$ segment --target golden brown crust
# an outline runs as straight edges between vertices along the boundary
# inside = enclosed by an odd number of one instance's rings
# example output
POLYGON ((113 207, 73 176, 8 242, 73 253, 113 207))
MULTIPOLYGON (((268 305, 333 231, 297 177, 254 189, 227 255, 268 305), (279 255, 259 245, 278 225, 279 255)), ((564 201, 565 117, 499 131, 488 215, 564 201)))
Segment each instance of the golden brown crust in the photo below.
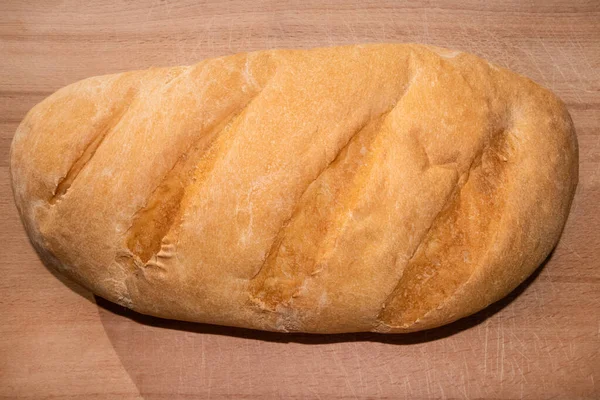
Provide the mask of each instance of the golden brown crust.
POLYGON ((531 81, 471 55, 428 46, 387 44, 290 51, 264 51, 207 60, 193 66, 157 69, 91 78, 63 88, 33 108, 17 130, 10 154, 15 199, 30 238, 44 260, 99 295, 144 313, 170 318, 271 330, 331 333, 353 331, 407 332, 438 326, 470 314, 501 298, 527 277, 554 247, 567 217, 578 176, 577 142, 570 117, 560 100, 531 81))

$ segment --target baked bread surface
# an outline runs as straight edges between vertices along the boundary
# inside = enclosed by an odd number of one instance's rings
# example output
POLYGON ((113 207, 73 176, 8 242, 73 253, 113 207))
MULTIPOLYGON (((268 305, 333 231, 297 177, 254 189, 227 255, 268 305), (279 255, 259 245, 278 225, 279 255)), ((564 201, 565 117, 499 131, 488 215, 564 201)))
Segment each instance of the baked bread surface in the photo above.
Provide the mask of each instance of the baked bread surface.
POLYGON ((575 131, 565 106, 552 93, 529 80, 469 54, 421 45, 381 44, 302 50, 261 51, 206 60, 192 66, 151 69, 90 78, 67 86, 35 106, 20 125, 12 143, 10 165, 15 200, 30 239, 44 262, 103 297, 143 313, 168 318, 267 330, 327 333, 360 331, 407 332, 439 326, 476 312, 507 294, 533 272, 555 245, 566 220, 577 182, 578 158, 575 131))

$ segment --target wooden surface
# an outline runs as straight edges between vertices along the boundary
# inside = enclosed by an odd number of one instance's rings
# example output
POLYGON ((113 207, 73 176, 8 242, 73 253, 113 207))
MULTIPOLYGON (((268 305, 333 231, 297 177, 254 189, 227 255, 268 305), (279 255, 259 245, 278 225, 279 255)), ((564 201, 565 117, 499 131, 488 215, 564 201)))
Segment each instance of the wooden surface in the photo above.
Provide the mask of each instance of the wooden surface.
POLYGON ((63 1, 28 2, 0 1, 0 244, 0 398, 247 398, 251 399, 474 398, 514 399, 519 398, 600 398, 600 3, 596 1, 497 1, 398 2, 375 0, 326 3, 319 1, 290 2, 214 1, 199 3, 166 1, 63 1), (328 336, 286 335, 168 321, 134 315, 52 275, 39 261, 26 238, 13 204, 8 175, 9 147, 13 133, 28 109, 58 88, 84 77, 152 66, 193 63, 203 58, 256 49, 283 47, 309 47, 350 43, 395 41, 428 43, 469 51, 528 76, 556 92, 567 104, 577 128, 580 150, 580 182, 572 211, 561 241, 548 262, 509 298, 470 318, 438 330, 402 336, 359 334, 328 336))

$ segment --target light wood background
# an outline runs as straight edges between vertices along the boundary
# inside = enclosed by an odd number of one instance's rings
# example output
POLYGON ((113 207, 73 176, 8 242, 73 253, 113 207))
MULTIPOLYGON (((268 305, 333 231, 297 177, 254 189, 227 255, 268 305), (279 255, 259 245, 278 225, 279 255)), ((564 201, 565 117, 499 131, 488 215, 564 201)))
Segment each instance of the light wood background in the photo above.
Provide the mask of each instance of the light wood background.
POLYGON ((188 1, 3 1, 0 7, 0 398, 134 398, 361 399, 366 398, 409 399, 450 398, 495 399, 545 398, 569 399, 600 398, 600 1, 410 1, 358 0, 339 2, 188 1), (358 334, 328 336, 284 335, 161 320, 134 315, 52 275, 38 260, 24 233, 13 204, 8 175, 9 146, 14 131, 28 109, 55 90, 84 77, 146 67, 193 63, 203 58, 265 48, 308 47, 364 42, 422 42, 469 51, 526 75, 556 92, 567 104, 576 125, 580 149, 580 184, 563 238, 547 263, 509 298, 468 319, 434 331, 401 336, 358 334))

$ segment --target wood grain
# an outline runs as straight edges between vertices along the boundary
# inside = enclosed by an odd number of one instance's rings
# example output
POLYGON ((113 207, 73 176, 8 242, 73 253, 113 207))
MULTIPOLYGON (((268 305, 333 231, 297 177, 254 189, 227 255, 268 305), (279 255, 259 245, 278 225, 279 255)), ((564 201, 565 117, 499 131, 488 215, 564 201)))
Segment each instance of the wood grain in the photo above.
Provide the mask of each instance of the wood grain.
POLYGON ((167 1, 131 2, 111 0, 92 2, 67 1, 0 2, 0 253, 3 259, 0 286, 0 398, 171 398, 324 399, 400 398, 415 399, 446 398, 516 399, 521 398, 600 398, 600 79, 600 3, 596 1, 494 1, 457 0, 438 2, 368 0, 336 2, 167 1), (421 42, 469 51, 526 75, 554 91, 567 103, 577 130, 580 149, 580 182, 572 211, 561 241, 545 266, 509 297, 478 314, 444 328, 417 334, 392 336, 365 334, 322 336, 276 334, 162 320, 140 316, 102 300, 49 272, 39 261, 23 231, 12 200, 8 167, 10 141, 18 124, 30 107, 58 88, 88 76, 156 66, 193 63, 203 58, 256 49, 310 47, 361 42, 421 42))

